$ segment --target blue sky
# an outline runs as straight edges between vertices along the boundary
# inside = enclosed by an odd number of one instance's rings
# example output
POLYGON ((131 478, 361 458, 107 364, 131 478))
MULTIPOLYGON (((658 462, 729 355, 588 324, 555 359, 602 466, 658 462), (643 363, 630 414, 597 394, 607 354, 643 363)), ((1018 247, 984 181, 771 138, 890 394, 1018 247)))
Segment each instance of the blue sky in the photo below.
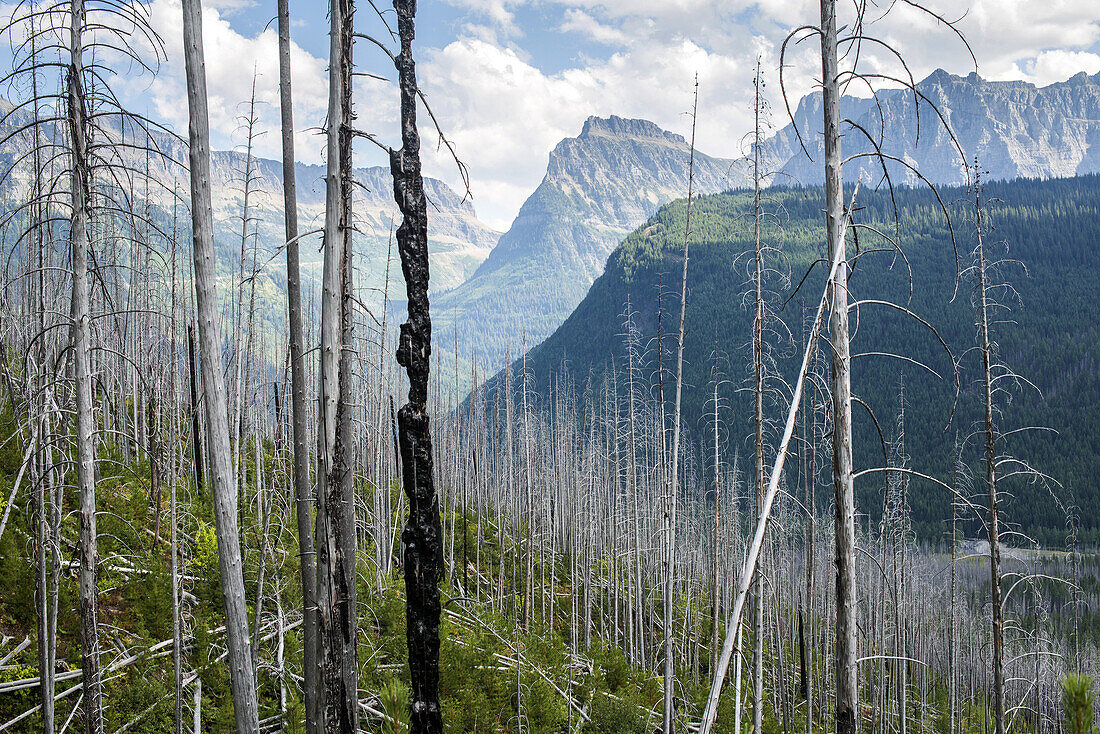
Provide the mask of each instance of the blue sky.
MULTIPOLYGON (((541 181, 550 149, 564 137, 577 135, 588 115, 641 117, 687 135, 692 78, 697 72, 700 83, 698 147, 709 154, 737 158, 751 123, 752 67, 761 58, 777 126, 783 122, 776 78, 780 43, 792 28, 815 22, 819 0, 420 0, 416 50, 420 83, 446 132, 469 167, 475 206, 483 220, 505 230, 524 200, 541 181)), ((1063 80, 1079 71, 1100 72, 1100 17, 1094 0, 926 0, 936 10, 956 20, 973 47, 981 76, 992 79, 1024 79, 1041 85, 1063 80)), ((204 24, 213 144, 219 149, 243 144, 239 118, 256 70, 262 135, 256 146, 261 156, 279 156, 275 0, 205 0, 204 24)), ((289 0, 293 19, 296 146, 299 159, 318 164, 322 159, 328 47, 327 1, 289 0)), ((185 133, 187 121, 181 52, 179 0, 145 0, 153 25, 163 37, 167 59, 154 79, 121 69, 111 83, 125 103, 185 133)), ((870 30, 902 51, 918 78, 939 67, 961 75, 975 70, 963 45, 933 19, 894 2, 892 12, 870 30)), ((357 125, 396 145, 396 93, 392 84, 362 78, 355 89, 357 125)), ((812 89, 821 64, 813 43, 806 42, 790 58, 784 74, 793 100, 812 89)), ((458 186, 456 170, 425 129, 425 172, 458 186)), ((365 42, 355 49, 358 68, 392 78, 391 62, 365 42)), ((356 30, 378 36, 385 31, 369 4, 359 0, 356 30)), ((867 69, 897 69, 885 55, 871 52, 860 59, 867 69)), ((380 154, 365 144, 356 150, 358 165, 382 164, 380 154)), ((852 2, 842 0, 842 21, 852 2)))

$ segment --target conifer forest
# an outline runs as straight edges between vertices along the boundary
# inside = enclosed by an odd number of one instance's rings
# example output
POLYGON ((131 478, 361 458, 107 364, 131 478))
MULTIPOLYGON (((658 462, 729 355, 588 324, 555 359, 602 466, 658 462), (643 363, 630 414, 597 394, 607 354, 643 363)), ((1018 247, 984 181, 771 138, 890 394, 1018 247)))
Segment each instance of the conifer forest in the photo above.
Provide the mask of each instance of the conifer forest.
MULTIPOLYGON (((118 734, 437 732, 741 734, 1100 734, 1100 64, 1100 35, 1061 53, 1084 64, 1040 85, 1038 61, 1014 77, 983 74, 1001 58, 982 33, 1022 23, 1022 0, 975 0, 975 11, 937 0, 827 0, 722 4, 719 15, 773 29, 739 41, 736 122, 723 121, 715 73, 690 72, 646 102, 663 125, 564 104, 571 138, 551 137, 488 90, 466 102, 460 68, 438 81, 479 3, 405 0, 111 0, 13 0, 0 5, 0 711, 0 732, 118 734), (476 218, 486 166, 520 167, 520 148, 537 148, 537 165, 504 233, 476 218), (266 59, 255 67, 224 38, 252 22, 266 59), (468 120, 482 103, 502 110, 472 146, 468 120), (704 153, 720 123, 738 130, 724 157, 704 153), (919 46, 927 42, 962 62, 934 73, 919 46)), ((604 52, 640 12, 713 35, 693 2, 491 4, 511 24, 509 58, 496 75, 502 98, 516 68, 533 68, 570 24, 602 23, 604 52), (541 30, 529 18, 565 14, 541 30)), ((573 83, 574 71, 548 71, 556 85, 573 83)))

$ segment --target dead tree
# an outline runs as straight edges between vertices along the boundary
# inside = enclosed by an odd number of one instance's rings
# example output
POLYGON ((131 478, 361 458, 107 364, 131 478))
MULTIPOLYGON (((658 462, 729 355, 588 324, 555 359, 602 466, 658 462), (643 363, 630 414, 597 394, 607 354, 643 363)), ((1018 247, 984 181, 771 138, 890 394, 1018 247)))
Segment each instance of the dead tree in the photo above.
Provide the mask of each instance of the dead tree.
MULTIPOLYGON (((1027 426, 1006 431, 999 425, 1003 403, 1009 399, 1010 391, 1024 385, 1034 387, 1030 382, 1013 371, 999 356, 993 326, 1008 323, 997 315, 1009 307, 997 297, 1012 297, 1015 292, 1008 283, 998 277, 998 272, 1008 266, 1022 264, 1007 257, 991 257, 988 239, 991 228, 976 163, 973 190, 973 221, 976 243, 971 255, 972 265, 963 272, 973 279, 977 349, 980 353, 982 402, 984 411, 980 430, 975 433, 982 441, 984 475, 988 514, 985 522, 989 543, 989 559, 992 650, 993 715, 996 734, 1003 734, 1009 727, 1006 699, 1005 646, 1005 616, 1001 561, 1002 532, 1001 521, 1001 482, 1022 476, 1039 486, 1050 487, 1058 482, 1009 452, 1008 440, 1025 431, 1050 430, 1040 426, 1027 426)), ((1019 710, 1021 706, 1012 706, 1011 711, 1019 710)))
POLYGON ((412 48, 416 5, 415 0, 393 0, 401 49, 394 59, 399 81, 402 148, 389 153, 395 200, 403 216, 396 235, 408 300, 408 320, 401 325, 396 361, 405 368, 410 382, 408 401, 399 409, 398 422, 403 487, 409 503, 408 519, 402 535, 407 599, 407 636, 411 682, 411 731, 415 734, 437 734, 443 730, 438 685, 440 597, 438 585, 443 571, 443 546, 439 505, 434 483, 432 443, 427 406, 431 345, 431 325, 428 296, 429 274, 426 203, 420 160, 420 139, 416 121, 418 89, 412 48))
POLYGON ((70 138, 72 203, 70 229, 72 263, 71 348, 76 408, 77 481, 78 485, 80 571, 79 588, 85 729, 86 734, 97 734, 104 731, 98 626, 98 590, 96 580, 98 559, 96 530, 95 463, 94 433, 95 421, 93 411, 90 354, 90 320, 88 266, 89 251, 88 222, 91 176, 87 145, 87 108, 84 89, 83 40, 85 13, 83 0, 72 0, 70 7, 70 64, 67 73, 69 134, 70 138))
POLYGON ((298 537, 303 623, 303 661, 305 717, 307 734, 316 734, 319 728, 316 592, 316 572, 311 513, 312 492, 310 479, 305 381, 297 206, 294 153, 292 92, 291 87, 289 0, 278 0, 278 12, 282 162, 286 248, 290 371, 291 375, 291 403, 293 476, 298 537))
POLYGON ((836 593, 836 734, 855 734, 858 703, 857 600, 856 591, 854 493, 852 458, 851 365, 849 346, 847 267, 843 234, 843 188, 840 140, 840 78, 837 60, 837 36, 835 0, 822 0, 820 33, 822 64, 824 128, 826 236, 829 260, 839 263, 829 283, 829 336, 831 348, 832 451, 834 498, 836 593))
POLYGON ((673 416, 673 441, 672 445, 669 489, 663 516, 665 537, 664 572, 664 658, 663 681, 664 689, 663 732, 669 734, 673 733, 674 721, 673 695, 675 684, 675 674, 673 624, 673 594, 675 587, 675 545, 677 500, 680 489, 679 478, 683 368, 688 263, 691 232, 691 214, 694 161, 694 143, 698 96, 698 81, 696 78, 693 102, 686 219, 684 237, 679 322, 677 337, 677 366, 673 416))
POLYGON ((230 465, 230 437, 226 388, 223 378, 221 337, 219 331, 210 183, 209 118, 202 38, 202 0, 183 0, 183 30, 189 113, 189 149, 196 312, 199 336, 199 351, 205 398, 211 480, 228 645, 228 666, 238 734, 251 734, 259 730, 258 703, 250 646, 242 564, 236 513, 236 477, 230 465))
POLYGON ((330 7, 330 75, 328 111, 326 197, 321 334, 318 455, 317 572, 317 617, 322 677, 321 714, 324 732, 356 732, 358 727, 355 509, 352 465, 354 448, 351 407, 353 314, 351 219, 352 171, 352 58, 354 1, 332 0, 330 7))

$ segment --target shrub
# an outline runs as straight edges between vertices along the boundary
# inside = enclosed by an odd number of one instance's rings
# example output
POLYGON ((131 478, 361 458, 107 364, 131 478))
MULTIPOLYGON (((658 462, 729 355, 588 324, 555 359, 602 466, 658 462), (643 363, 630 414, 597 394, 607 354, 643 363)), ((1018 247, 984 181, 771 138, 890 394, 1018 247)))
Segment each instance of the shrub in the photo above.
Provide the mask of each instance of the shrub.
POLYGON ((1093 685, 1093 679, 1087 675, 1069 674, 1062 680, 1062 697, 1065 731, 1069 734, 1093 734, 1097 731, 1094 726, 1094 711, 1096 696, 1092 689, 1093 685))

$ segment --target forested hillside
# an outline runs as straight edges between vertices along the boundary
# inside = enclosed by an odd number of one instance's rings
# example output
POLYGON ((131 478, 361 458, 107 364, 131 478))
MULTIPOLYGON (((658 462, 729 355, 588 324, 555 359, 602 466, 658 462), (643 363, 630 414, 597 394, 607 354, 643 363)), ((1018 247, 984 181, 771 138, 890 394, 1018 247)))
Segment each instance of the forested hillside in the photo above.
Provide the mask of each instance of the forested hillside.
MULTIPOLYGON (((1071 179, 991 183, 993 239, 1007 243, 1005 255, 1027 266, 1005 271, 1020 299, 1006 293, 1012 319, 998 330, 1001 356, 1039 389, 1023 389, 1004 413, 1006 425, 1051 427, 1058 433, 1021 436, 1016 451, 1063 485, 1049 489, 1023 483, 1014 488, 1004 516, 1046 546, 1061 547, 1066 543, 1066 508, 1073 503, 1083 508, 1084 537, 1100 543, 1100 517, 1088 509, 1100 505, 1100 365, 1096 363, 1097 324, 1086 316, 1098 307, 1096 275, 1100 270, 1100 176, 1071 179)), ((860 192, 858 219, 892 233, 895 202, 901 254, 868 252, 889 246, 869 231, 859 237, 863 251, 851 278, 852 298, 887 299, 904 304, 935 327, 959 363, 959 397, 956 411, 952 360, 925 326, 891 308, 867 305, 853 312, 853 353, 891 352, 924 362, 939 374, 940 380, 919 366, 893 358, 869 356, 854 359, 853 391, 872 409, 887 440, 891 440, 904 375, 908 451, 916 469, 944 479, 950 472, 956 433, 965 440, 979 416, 972 282, 956 280, 956 249, 963 267, 975 240, 964 188, 944 188, 939 191, 951 221, 928 189, 898 189, 893 202, 887 193, 860 192)), ((698 198, 693 204, 692 249, 689 263, 686 323, 684 417, 696 441, 709 437, 712 353, 719 344, 723 420, 730 423, 731 449, 750 450, 751 430, 749 342, 752 318, 744 260, 752 247, 751 194, 736 192, 698 198)), ((656 369, 657 294, 678 284, 686 207, 683 200, 668 205, 626 239, 609 259, 606 271, 565 324, 527 356, 527 369, 539 390, 547 391, 563 367, 580 384, 603 372, 625 369, 624 313, 629 301, 644 350, 647 381, 656 369)), ((825 275, 820 263, 795 290, 812 262, 823 256, 822 196, 820 188, 770 190, 763 206, 779 220, 770 238, 783 254, 776 262, 793 280, 777 294, 786 330, 776 342, 776 360, 789 378, 797 367, 801 337, 802 302, 813 302, 825 275)), ((951 515, 947 490, 917 481, 913 503, 914 523, 923 538, 942 538, 951 515)), ((855 412, 857 466, 882 465, 883 455, 878 432, 866 409, 855 412)), ((883 506, 883 483, 870 477, 857 484, 858 510, 877 521, 883 506)), ((678 304, 668 297, 663 301, 665 349, 671 350, 678 304)), ((979 446, 970 443, 962 458, 972 461, 979 446)))

